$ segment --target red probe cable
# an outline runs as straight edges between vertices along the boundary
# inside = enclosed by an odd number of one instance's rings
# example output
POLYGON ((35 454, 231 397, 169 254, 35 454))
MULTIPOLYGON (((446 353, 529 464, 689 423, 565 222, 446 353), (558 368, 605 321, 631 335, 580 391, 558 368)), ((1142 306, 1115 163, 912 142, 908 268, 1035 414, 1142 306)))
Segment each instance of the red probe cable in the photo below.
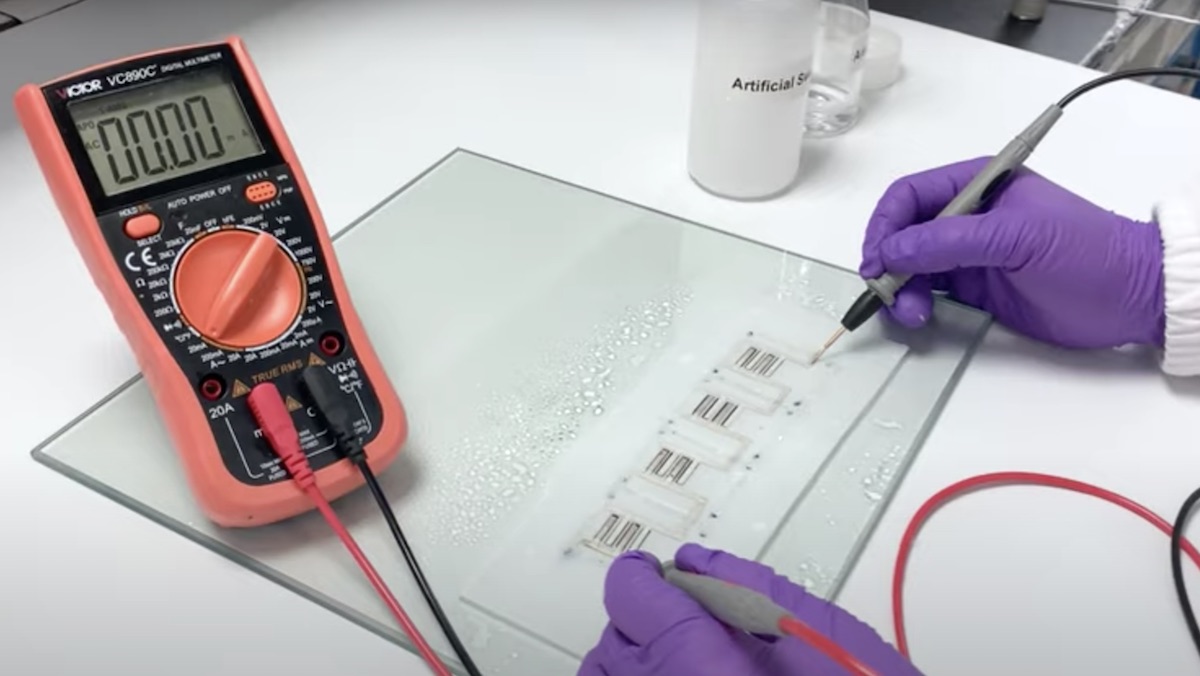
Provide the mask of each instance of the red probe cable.
POLYGON ((351 555, 422 657, 437 676, 452 676, 451 672, 431 648, 344 525, 317 485, 315 476, 301 447, 297 430, 284 401, 277 388, 271 383, 264 383, 254 387, 248 397, 249 407, 274 452, 280 457, 296 484, 302 488, 351 555))
MULTIPOLYGON (((1044 474, 1024 472, 998 472, 974 476, 955 483, 943 489, 927 500, 917 511, 909 523, 900 543, 894 570, 892 591, 893 617, 899 653, 910 659, 903 614, 903 583, 908 560, 916 536, 930 516, 947 502, 968 492, 1000 485, 1036 485, 1061 489, 1084 494, 1101 499, 1130 511, 1145 520, 1171 538, 1174 526, 1150 510, 1134 501, 1112 492, 1080 481, 1044 474)), ((1181 544, 1182 549, 1196 566, 1200 568, 1200 552, 1185 538, 1181 544)))
POLYGON ((878 676, 876 672, 862 663, 853 655, 826 635, 819 632, 793 616, 789 616, 780 620, 778 625, 781 631, 793 637, 801 640, 813 647, 854 676, 878 676))

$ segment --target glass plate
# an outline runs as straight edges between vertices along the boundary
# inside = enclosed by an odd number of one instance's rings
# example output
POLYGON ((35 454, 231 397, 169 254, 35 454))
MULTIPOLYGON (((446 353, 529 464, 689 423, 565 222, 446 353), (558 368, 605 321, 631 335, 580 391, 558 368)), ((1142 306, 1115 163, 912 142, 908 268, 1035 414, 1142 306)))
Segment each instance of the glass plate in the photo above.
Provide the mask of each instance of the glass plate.
MULTIPOLYGON (((381 478, 425 572, 481 668, 488 674, 572 673, 603 627, 602 582, 606 565, 617 551, 642 547, 668 559, 681 541, 696 541, 765 562, 826 597, 833 598, 988 325, 987 315, 949 302, 936 302, 934 322, 920 331, 898 331, 878 319, 844 339, 814 366, 810 357, 864 286, 854 273, 739 238, 460 150, 370 211, 335 239, 338 257, 367 331, 410 415, 411 435, 399 460, 381 478)), ((407 642, 321 520, 312 514, 254 530, 226 530, 211 524, 195 506, 145 383, 136 377, 36 449, 34 458, 172 529, 407 648, 407 642)), ((368 496, 359 490, 335 506, 429 640, 457 665, 368 496)))

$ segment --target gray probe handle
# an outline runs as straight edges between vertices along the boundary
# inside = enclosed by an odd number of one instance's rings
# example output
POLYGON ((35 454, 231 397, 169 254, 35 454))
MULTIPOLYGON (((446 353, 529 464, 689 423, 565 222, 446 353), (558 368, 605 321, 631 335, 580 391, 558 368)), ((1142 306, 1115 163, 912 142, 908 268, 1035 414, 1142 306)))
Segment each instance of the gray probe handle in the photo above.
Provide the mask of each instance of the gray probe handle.
MULTIPOLYGON (((1049 131, 1062 115, 1063 109, 1055 104, 1042 113, 1032 124, 1005 146, 1003 150, 989 161, 984 167, 939 214, 938 218, 974 213, 999 190, 1016 169, 1020 168, 1049 131)), ((867 286, 889 307, 894 303, 896 292, 909 281, 911 275, 886 273, 882 277, 866 281, 867 286)))
POLYGON ((666 581, 687 593, 712 615, 723 623, 750 633, 759 635, 784 636, 778 622, 792 614, 766 596, 755 591, 711 577, 680 571, 670 562, 662 566, 666 581))

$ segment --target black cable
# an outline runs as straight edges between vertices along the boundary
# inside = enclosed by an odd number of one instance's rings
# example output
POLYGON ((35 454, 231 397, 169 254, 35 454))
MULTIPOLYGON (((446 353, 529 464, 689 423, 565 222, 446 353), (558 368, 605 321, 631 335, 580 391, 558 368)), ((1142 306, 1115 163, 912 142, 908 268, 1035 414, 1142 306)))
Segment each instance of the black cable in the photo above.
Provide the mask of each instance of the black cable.
POLYGON ((396 516, 388 500, 370 467, 364 462, 358 466, 369 490, 381 511, 398 548, 405 560, 422 595, 454 651, 470 676, 482 676, 440 605, 403 533, 396 516))
POLYGON ((369 490, 378 506, 399 549, 425 601, 453 650, 469 676, 482 676, 443 610, 399 524, 397 517, 367 461, 365 450, 359 436, 353 432, 343 394, 333 376, 323 367, 308 367, 301 373, 301 380, 318 412, 328 425, 340 452, 359 469, 369 490))
POLYGON ((1078 87, 1065 96, 1058 104, 1058 108, 1063 108, 1079 97, 1096 88, 1116 81, 1151 76, 1176 76, 1200 80, 1200 69, 1194 69, 1178 67, 1145 67, 1113 72, 1096 78, 1078 87))
POLYGON ((1173 581, 1180 606, 1191 638, 1197 651, 1200 652, 1200 625, 1197 621, 1184 580, 1182 565, 1182 544, 1183 534, 1188 520, 1197 503, 1200 502, 1200 489, 1196 489, 1183 503, 1173 526, 1171 541, 1171 561, 1173 581))

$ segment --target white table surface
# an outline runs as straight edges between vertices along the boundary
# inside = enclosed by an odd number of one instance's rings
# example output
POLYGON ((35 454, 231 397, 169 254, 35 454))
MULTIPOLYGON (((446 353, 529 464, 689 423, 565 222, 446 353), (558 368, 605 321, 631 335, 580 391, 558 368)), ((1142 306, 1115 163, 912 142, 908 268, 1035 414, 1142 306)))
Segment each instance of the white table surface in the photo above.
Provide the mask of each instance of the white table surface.
MULTIPOLYGON (((879 100, 851 135, 806 149, 804 183, 782 199, 757 205, 721 201, 694 188, 684 169, 693 8, 686 0, 471 2, 91 0, 9 33, 0 40, 0 92, 138 51, 240 33, 247 40, 333 229, 340 228, 457 145, 660 209, 847 266, 856 266, 862 227, 877 195, 900 173, 994 151, 1038 112, 1089 74, 1073 66, 918 24, 878 16, 905 37, 906 78, 879 100)), ((0 340, 9 385, 0 389, 0 415, 5 431, 0 459, 0 554, 0 672, 19 674, 168 674, 338 673, 362 676, 424 673, 416 657, 33 462, 27 451, 136 372, 134 362, 69 240, 9 106, 0 109, 0 280, 4 286, 0 340)), ((1170 586, 1166 538, 1143 523, 1105 504, 1044 489, 1011 488, 969 497, 938 515, 922 536, 908 576, 908 623, 916 661, 929 674, 1192 674, 1197 668, 1170 586)), ((1193 422, 1200 384, 1163 379, 1145 359, 1068 353, 1037 347, 995 328, 970 367, 840 598, 843 604, 892 638, 888 589, 895 548, 906 521, 921 501, 953 480, 984 471, 1023 470, 1059 473, 1117 490, 1168 516, 1200 479, 1193 422)), ((1031 163, 1066 186, 1112 209, 1145 218, 1166 187, 1181 183, 1200 147, 1200 102, 1131 83, 1098 92, 1077 103, 1031 163)))

